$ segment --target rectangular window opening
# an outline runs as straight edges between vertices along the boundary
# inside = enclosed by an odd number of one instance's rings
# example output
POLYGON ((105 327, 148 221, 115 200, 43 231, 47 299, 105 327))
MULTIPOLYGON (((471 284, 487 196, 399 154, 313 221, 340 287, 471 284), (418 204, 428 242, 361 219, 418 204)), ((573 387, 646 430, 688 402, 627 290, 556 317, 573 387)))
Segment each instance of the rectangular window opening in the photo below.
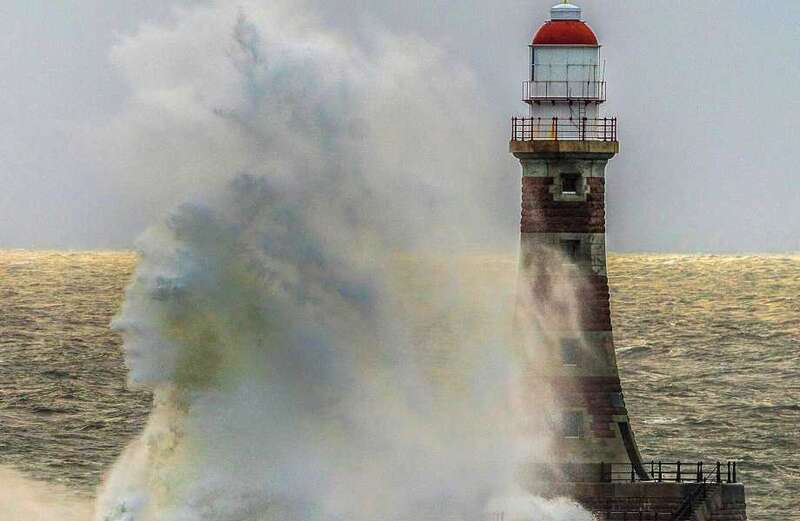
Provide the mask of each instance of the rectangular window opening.
POLYGON ((577 195, 579 192, 579 188, 580 174, 561 174, 562 194, 573 195, 577 195))
POLYGON ((569 260, 574 262, 579 260, 580 252, 580 245, 581 241, 576 239, 569 240, 561 240, 562 251, 563 255, 569 260))
POLYGON ((578 366, 580 357, 580 343, 578 339, 562 339, 561 344, 561 358, 564 366, 578 366))
POLYGON ((563 417, 563 433, 565 437, 575 438, 579 438, 583 436, 583 413, 579 411, 565 411, 563 417))

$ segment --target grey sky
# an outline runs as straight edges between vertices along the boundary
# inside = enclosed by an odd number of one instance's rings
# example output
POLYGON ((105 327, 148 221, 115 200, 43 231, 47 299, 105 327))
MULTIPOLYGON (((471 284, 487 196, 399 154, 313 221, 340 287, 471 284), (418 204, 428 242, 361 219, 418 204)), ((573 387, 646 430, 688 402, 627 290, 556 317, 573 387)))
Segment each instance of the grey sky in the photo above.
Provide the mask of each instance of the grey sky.
MULTIPOLYGON (((609 242, 613 250, 684 251, 800 251, 800 185, 796 181, 795 153, 799 137, 800 102, 796 94, 800 79, 800 1, 613 1, 583 0, 584 16, 601 39, 609 83, 607 114, 619 116, 622 153, 609 166, 608 220, 609 242)), ((0 10, 0 93, 0 247, 75 248, 127 247, 153 216, 139 210, 143 205, 103 181, 103 167, 80 144, 80 136, 105 123, 121 110, 130 92, 107 56, 113 44, 145 22, 169 23, 169 9, 162 0, 111 2, 99 0, 6 0, 0 10)), ((472 67, 487 105, 492 106, 493 141, 485 146, 506 149, 510 115, 525 113, 519 97, 528 57, 527 45, 533 32, 547 16, 552 0, 478 2, 337 0, 317 3, 328 22, 349 33, 362 30, 364 20, 375 21, 396 31, 417 33, 445 47, 454 59, 472 67)), ((496 164, 496 209, 508 214, 509 238, 517 231, 519 170, 512 157, 503 157, 496 164)))

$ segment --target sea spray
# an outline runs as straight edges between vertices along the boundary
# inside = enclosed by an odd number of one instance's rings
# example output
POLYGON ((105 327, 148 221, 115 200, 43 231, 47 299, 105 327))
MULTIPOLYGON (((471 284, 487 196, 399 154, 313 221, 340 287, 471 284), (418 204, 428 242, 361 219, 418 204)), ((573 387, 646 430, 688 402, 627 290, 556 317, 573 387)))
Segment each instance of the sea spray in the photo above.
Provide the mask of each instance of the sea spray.
POLYGON ((144 433, 127 448, 105 481, 97 502, 97 521, 153 521, 481 519, 511 493, 516 517, 565 511, 520 493, 517 477, 521 461, 545 444, 516 429, 517 406, 534 416, 538 402, 519 398, 526 347, 512 337, 513 285, 497 284, 475 300, 456 262, 466 245, 498 234, 480 183, 496 173, 485 154, 484 119, 467 72, 448 63, 442 51, 416 38, 376 33, 366 49, 330 32, 297 9, 245 2, 236 10, 217 2, 180 13, 173 27, 150 27, 122 44, 113 55, 132 83, 133 101, 108 133, 134 144, 110 165, 128 190, 152 193, 155 207, 188 198, 139 240, 140 261, 114 327, 122 333, 131 383, 154 388, 154 409, 144 433), (440 255, 448 269, 431 272, 422 262, 418 275, 398 284, 397 267, 404 259, 440 255), (403 293, 407 285, 425 284, 424 292, 403 293), (452 97, 452 82, 459 84, 459 97, 452 97))
MULTIPOLYGON (((155 385, 159 397, 149 427, 118 465, 101 500, 101 515, 122 519, 282 519, 368 519, 450 515, 462 519, 479 517, 495 487, 509 480, 514 464, 508 404, 513 367, 500 317, 487 334, 485 325, 439 324, 451 337, 426 339, 425 320, 389 293, 391 261, 370 240, 340 248, 325 246, 335 238, 316 232, 305 215, 308 211, 290 195, 270 187, 268 179, 243 176, 232 182, 229 193, 211 206, 184 205, 141 243, 141 260, 122 312, 113 325, 124 333, 127 359, 134 383, 155 385), (439 341, 449 343, 441 373, 434 375, 421 366, 416 345, 439 341)), ((455 296, 442 279, 439 322, 461 319, 446 312, 455 296)))

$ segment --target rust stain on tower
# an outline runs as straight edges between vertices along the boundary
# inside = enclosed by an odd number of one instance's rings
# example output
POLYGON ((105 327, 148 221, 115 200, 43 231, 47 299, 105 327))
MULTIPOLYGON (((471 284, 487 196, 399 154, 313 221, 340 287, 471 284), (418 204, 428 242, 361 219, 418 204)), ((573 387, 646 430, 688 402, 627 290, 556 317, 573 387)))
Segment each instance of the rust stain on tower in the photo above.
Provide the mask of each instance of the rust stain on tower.
POLYGON ((570 495, 603 519, 680 520, 746 520, 744 487, 739 483, 735 462, 712 462, 642 461, 630 422, 616 361, 612 331, 606 252, 605 219, 606 165, 619 151, 616 118, 603 116, 599 111, 606 98, 606 81, 598 40, 591 28, 581 19, 581 9, 565 2, 551 8, 551 19, 540 26, 531 43, 529 79, 523 83, 523 101, 529 106, 529 116, 512 118, 510 151, 522 165, 522 199, 520 232, 521 302, 518 319, 534 332, 541 349, 540 360, 529 372, 531 400, 546 392, 557 404, 548 425, 557 431, 548 461, 534 462, 533 480, 546 481, 551 492, 570 495))

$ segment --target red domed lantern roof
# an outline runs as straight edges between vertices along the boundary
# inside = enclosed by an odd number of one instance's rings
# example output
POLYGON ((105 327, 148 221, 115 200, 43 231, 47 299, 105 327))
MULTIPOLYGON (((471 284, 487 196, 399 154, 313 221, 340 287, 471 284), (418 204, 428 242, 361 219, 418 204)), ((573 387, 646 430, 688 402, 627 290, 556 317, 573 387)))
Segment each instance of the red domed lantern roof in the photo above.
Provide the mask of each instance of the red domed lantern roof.
POLYGON ((546 22, 537 32, 534 37, 532 43, 534 45, 564 45, 587 46, 598 46, 598 41, 596 36, 590 27, 582 21, 578 20, 552 20, 546 22))

